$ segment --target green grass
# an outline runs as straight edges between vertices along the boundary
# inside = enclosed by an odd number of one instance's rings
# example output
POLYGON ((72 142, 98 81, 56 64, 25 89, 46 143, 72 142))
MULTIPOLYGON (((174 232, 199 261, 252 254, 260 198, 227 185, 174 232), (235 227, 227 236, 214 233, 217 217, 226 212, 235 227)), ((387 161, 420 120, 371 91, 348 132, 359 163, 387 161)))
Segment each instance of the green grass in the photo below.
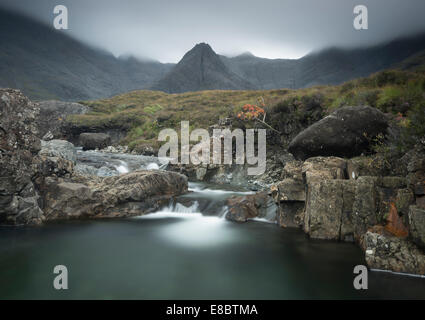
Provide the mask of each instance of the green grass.
POLYGON ((189 121, 192 128, 206 128, 216 123, 220 118, 233 117, 239 112, 244 104, 257 104, 260 97, 264 98, 266 105, 266 110, 271 123, 277 123, 290 112, 294 119, 309 124, 316 121, 317 115, 309 114, 310 107, 319 105, 323 111, 322 115, 328 114, 337 108, 350 105, 369 105, 377 108, 386 113, 400 114, 406 117, 414 117, 413 112, 422 112, 425 105, 425 73, 420 68, 418 72, 395 70, 390 70, 379 72, 368 77, 354 80, 335 86, 319 86, 303 89, 293 90, 285 89, 275 90, 235 91, 217 90, 171 94, 155 91, 135 91, 115 96, 108 99, 80 102, 92 108, 91 112, 84 115, 75 115, 67 119, 74 126, 102 129, 111 128, 120 128, 127 131, 127 136, 123 139, 122 143, 128 144, 131 149, 147 145, 157 145, 156 139, 159 131, 163 128, 180 128, 180 121, 189 121))
POLYGON ((191 128, 206 128, 218 122, 220 118, 232 117, 241 109, 244 104, 257 104, 259 97, 263 97, 268 105, 273 105, 277 103, 291 91, 286 89, 280 90, 252 91, 238 91, 216 90, 184 93, 180 94, 168 94, 156 91, 134 91, 107 99, 92 101, 82 101, 81 103, 91 107, 90 114, 69 116, 67 120, 74 126, 101 130, 109 128, 121 128, 127 131, 127 135, 122 142, 133 148, 144 145, 156 145, 156 139, 159 131, 163 128, 173 128, 180 129, 180 121, 190 121, 191 128))

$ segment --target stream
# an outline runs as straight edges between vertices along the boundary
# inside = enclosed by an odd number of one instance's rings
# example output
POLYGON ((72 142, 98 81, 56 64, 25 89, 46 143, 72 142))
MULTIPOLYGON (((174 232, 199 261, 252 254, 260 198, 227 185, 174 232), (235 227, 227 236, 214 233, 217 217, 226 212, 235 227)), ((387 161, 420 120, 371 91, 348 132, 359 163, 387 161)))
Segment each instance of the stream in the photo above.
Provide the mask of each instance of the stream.
MULTIPOLYGON (((99 220, 53 221, 38 227, 0 227, 0 299, 358 299, 381 298, 425 298, 425 279, 374 271, 369 272, 369 290, 359 290, 353 288, 354 266, 365 263, 362 251, 355 244, 315 240, 309 240, 301 230, 279 228, 272 216, 243 223, 230 222, 224 219, 226 211, 225 200, 232 195, 248 194, 253 192, 228 185, 217 185, 190 182, 190 192, 179 197, 157 212, 151 214, 122 219, 99 220), (66 265, 69 273, 69 290, 58 290, 53 289, 53 268, 57 265, 66 265)), ((77 150, 79 169, 102 175, 112 175, 139 169, 157 169, 163 167, 163 162, 153 157, 148 157, 77 150)))

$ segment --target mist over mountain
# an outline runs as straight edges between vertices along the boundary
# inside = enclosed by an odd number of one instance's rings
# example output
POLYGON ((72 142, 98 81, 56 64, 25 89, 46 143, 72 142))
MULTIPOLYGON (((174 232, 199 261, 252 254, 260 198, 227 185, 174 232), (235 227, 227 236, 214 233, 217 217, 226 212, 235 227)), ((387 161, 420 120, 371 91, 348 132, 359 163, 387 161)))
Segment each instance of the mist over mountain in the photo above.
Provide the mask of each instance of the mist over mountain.
POLYGON ((351 79, 366 76, 377 71, 389 68, 425 48, 425 33, 394 40, 387 43, 365 48, 352 49, 330 48, 309 54, 299 59, 267 59, 256 57, 248 53, 230 58, 221 55, 222 60, 229 69, 243 78, 248 79, 257 89, 295 88, 294 89, 307 87, 315 85, 338 84, 351 79))
POLYGON ((228 57, 216 54, 209 44, 203 43, 197 45, 185 54, 178 64, 166 64, 155 61, 140 60, 130 56, 117 58, 107 52, 90 47, 68 36, 62 31, 57 31, 33 19, 0 9, 0 87, 9 87, 21 89, 25 94, 34 99, 86 100, 110 97, 117 94, 140 89, 158 90, 170 93, 216 89, 235 90, 292 88, 301 88, 315 85, 338 84, 351 79, 369 75, 374 72, 394 66, 425 49, 425 33, 366 48, 348 49, 330 48, 309 54, 299 59, 269 59, 257 57, 248 52, 234 57, 228 57))
POLYGON ((64 32, 56 31, 45 25, 23 16, 0 9, 0 87, 6 87, 19 88, 27 95, 35 99, 51 99, 74 100, 91 99, 111 96, 119 93, 145 88, 165 74, 170 69, 172 65, 151 61, 141 61, 130 57, 119 59, 104 51, 91 48, 68 36, 64 32))

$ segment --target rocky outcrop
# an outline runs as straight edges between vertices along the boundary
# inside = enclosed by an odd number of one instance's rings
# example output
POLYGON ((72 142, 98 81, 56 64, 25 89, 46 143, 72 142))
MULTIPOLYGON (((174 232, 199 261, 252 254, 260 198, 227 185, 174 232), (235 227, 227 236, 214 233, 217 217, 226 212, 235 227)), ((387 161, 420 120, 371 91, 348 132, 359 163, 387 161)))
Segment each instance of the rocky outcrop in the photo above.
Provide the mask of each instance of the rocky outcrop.
POLYGON ((89 107, 83 105, 78 103, 72 102, 66 102, 54 100, 48 100, 39 102, 40 113, 36 120, 37 127, 39 132, 38 136, 44 140, 58 139, 63 138, 65 134, 64 129, 64 124, 69 115, 78 114, 85 114, 90 110, 89 107))
POLYGON ((387 166, 389 165, 384 160, 376 156, 358 156, 360 157, 355 157, 347 160, 347 177, 354 180, 361 176, 385 176, 390 175, 390 171, 387 166))
POLYGON ((388 235, 368 231, 364 237, 364 246, 366 262, 370 268, 375 269, 387 270, 397 272, 425 275, 425 254, 412 243, 407 240, 388 235))
POLYGON ((421 208, 425 210, 425 145, 417 145, 414 149, 409 152, 406 156, 407 159, 402 159, 407 162, 407 170, 408 172, 407 177, 408 185, 413 191, 415 195, 416 201, 416 205, 421 208))
POLYGON ((228 220, 240 222, 245 222, 253 218, 269 218, 270 220, 274 220, 276 215, 276 207, 272 199, 268 196, 267 192, 261 192, 251 195, 237 196, 227 199, 226 204, 228 208, 225 218, 228 220))
POLYGON ((44 220, 77 218, 120 217, 146 213, 157 208, 161 202, 187 191, 188 186, 186 177, 177 173, 161 171, 139 171, 114 177, 102 178, 75 174, 74 169, 76 155, 74 147, 71 143, 62 140, 40 141, 35 123, 39 110, 37 106, 16 90, 0 88, 0 224, 39 224, 44 220))
POLYGON ((306 190, 302 173, 302 162, 295 161, 291 161, 286 163, 282 171, 282 178, 283 180, 271 186, 271 193, 274 200, 278 207, 277 220, 280 226, 285 227, 297 227, 301 225, 304 218, 304 209, 306 197, 306 190))
POLYGON ((310 157, 319 156, 333 156, 352 157, 368 151, 372 139, 381 133, 385 133, 388 126, 386 116, 380 111, 374 108, 367 106, 350 106, 338 109, 326 117, 312 125, 297 135, 291 142, 288 149, 296 158, 304 160, 310 157))
POLYGON ((310 183, 314 181, 320 181, 326 179, 346 179, 346 167, 347 165, 346 160, 336 157, 314 157, 308 159, 303 163, 302 168, 302 172, 304 183, 308 185, 310 183))
POLYGON ((311 238, 344 241, 355 241, 365 250, 366 260, 370 267, 401 272, 424 274, 425 210, 417 205, 418 198, 422 197, 421 186, 423 172, 421 159, 416 152, 408 162, 408 177, 394 176, 381 176, 381 168, 372 162, 376 159, 361 157, 348 160, 336 157, 314 157, 306 160, 287 162, 282 172, 281 181, 271 186, 271 193, 275 202, 279 206, 278 221, 282 227, 301 227, 311 238), (366 174, 377 174, 370 177, 366 174))
POLYGON ((101 149, 108 147, 111 143, 111 139, 109 135, 108 134, 100 133, 81 133, 79 137, 79 141, 84 150, 88 150, 101 149))
POLYGON ((352 215, 352 209, 355 197, 355 182, 351 180, 333 180, 327 179, 325 180, 310 182, 308 186, 308 196, 306 204, 304 223, 304 230, 311 238, 320 239, 349 241, 353 241, 353 235, 354 231, 352 215))
POLYGON ((59 157, 72 162, 74 164, 76 163, 77 157, 75 148, 73 144, 67 141, 63 140, 55 140, 45 141, 41 140, 41 149, 38 155, 49 157, 59 157))
MULTIPOLYGON (((308 216, 305 215, 306 202, 308 194, 311 189, 310 185, 322 181, 334 179, 344 179, 346 175, 346 160, 335 157, 316 157, 308 159, 304 162, 298 161, 291 161, 287 162, 283 170, 282 175, 283 180, 271 186, 271 192, 275 201, 279 206, 278 221, 282 227, 301 227, 305 226, 308 230, 310 221, 308 216)), ((320 201, 318 196, 316 199, 320 201)), ((323 238, 327 238, 325 235, 323 238)))
POLYGON ((34 181, 36 174, 37 159, 36 156, 40 149, 40 141, 37 137, 38 132, 34 122, 38 114, 39 110, 36 104, 30 101, 17 90, 7 89, 0 89, 0 207, 0 224, 38 224, 42 222, 43 218, 43 213, 38 204, 39 198, 34 185, 34 181))
MULTIPOLYGON (((354 234, 356 239, 361 242, 363 236, 367 230, 376 225, 387 225, 391 212, 395 212, 400 218, 403 224, 407 225, 409 205, 413 203, 414 199, 412 193, 406 186, 406 179, 401 177, 359 177, 356 183, 356 195, 352 210, 353 210, 354 234)), ((393 229, 393 223, 388 226, 389 232, 396 233, 402 230, 393 229)))
POLYGON ((72 181, 61 179, 50 178, 46 180, 47 189, 44 196, 44 211, 47 220, 58 219, 124 217, 145 214, 159 208, 164 201, 168 201, 171 197, 187 192, 188 188, 187 177, 177 173, 162 171, 146 171, 142 170, 123 175, 97 179, 84 177, 77 178, 72 181))
POLYGON ((302 226, 304 230, 311 238, 349 241, 353 241, 353 228, 351 212, 354 200, 355 188, 355 182, 346 179, 346 170, 347 164, 346 160, 336 157, 313 157, 305 161, 302 166, 303 181, 307 190, 304 218, 302 226))

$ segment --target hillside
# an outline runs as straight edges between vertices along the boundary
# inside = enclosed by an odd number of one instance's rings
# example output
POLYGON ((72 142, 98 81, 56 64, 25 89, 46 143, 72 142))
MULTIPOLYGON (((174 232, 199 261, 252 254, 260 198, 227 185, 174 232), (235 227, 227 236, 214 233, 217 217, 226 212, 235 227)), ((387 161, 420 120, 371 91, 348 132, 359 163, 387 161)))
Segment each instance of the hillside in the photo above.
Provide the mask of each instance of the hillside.
POLYGON ((228 68, 241 77, 249 80, 258 89, 290 88, 294 89, 310 87, 316 85, 328 85, 338 84, 353 79, 367 76, 375 72, 386 69, 425 49, 425 33, 400 39, 371 47, 354 49, 329 48, 309 54, 299 59, 292 60, 288 59, 267 59, 256 57, 251 54, 245 54, 230 58, 221 56, 222 60, 228 68))
POLYGON ((104 98, 133 90, 148 89, 172 93, 190 92, 204 90, 264 90, 286 88, 303 88, 319 85, 338 84, 351 79, 367 76, 374 72, 391 67, 411 56, 425 51, 425 34, 400 39, 372 47, 355 49, 330 48, 315 52, 297 60, 260 58, 248 53, 231 58, 217 55, 208 44, 199 44, 185 54, 178 64, 165 64, 155 61, 142 61, 133 57, 117 58, 111 54, 88 46, 68 36, 66 31, 57 31, 35 20, 0 9, 0 87, 18 88, 31 98, 37 100, 59 99, 73 101, 104 98))
POLYGON ((66 31, 58 32, 34 20, 0 9, 0 87, 6 87, 19 88, 32 99, 53 99, 68 100, 91 99, 111 96, 119 93, 145 88, 162 76, 170 69, 170 65, 152 61, 142 61, 132 58, 118 59, 106 52, 89 47, 66 35, 66 31))
MULTIPOLYGON (((181 120, 189 120, 192 128, 204 128, 217 123, 219 119, 228 117, 236 119, 236 115, 245 104, 258 104, 259 98, 264 98, 267 114, 267 121, 283 133, 287 129, 283 127, 292 119, 307 124, 311 121, 311 110, 319 110, 323 116, 342 106, 353 105, 369 105, 389 114, 407 116, 411 110, 422 107, 425 100, 425 75, 421 64, 411 71, 393 70, 382 71, 365 78, 360 78, 335 86, 316 86, 309 88, 294 90, 287 89, 273 90, 244 90, 236 91, 214 90, 176 94, 167 94, 162 92, 148 91, 135 91, 113 97, 109 99, 81 102, 91 108, 91 112, 85 115, 70 116, 68 126, 74 134, 87 131, 104 131, 112 129, 124 131, 126 136, 120 143, 129 144, 130 148, 139 148, 146 145, 157 146, 156 139, 159 131, 163 128, 179 128, 181 120)), ((247 125, 236 121, 235 126, 242 126, 247 125)))

